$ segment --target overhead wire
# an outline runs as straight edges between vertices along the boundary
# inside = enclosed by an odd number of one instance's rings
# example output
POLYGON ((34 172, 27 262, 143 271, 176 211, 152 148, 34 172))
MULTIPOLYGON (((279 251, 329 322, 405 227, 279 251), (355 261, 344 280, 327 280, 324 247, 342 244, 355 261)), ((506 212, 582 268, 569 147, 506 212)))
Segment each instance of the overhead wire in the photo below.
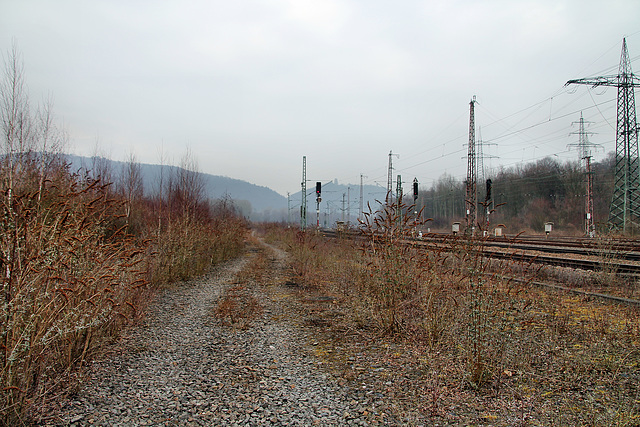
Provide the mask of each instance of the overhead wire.
MULTIPOLYGON (((600 107, 615 101, 612 99, 597 103, 591 90, 586 91, 591 99, 593 105, 551 117, 551 112, 548 119, 539 121, 530 125, 512 130, 519 124, 531 117, 547 103, 553 108, 553 99, 567 92, 567 88, 563 85, 551 95, 527 107, 521 109, 502 118, 497 118, 487 109, 481 106, 481 110, 493 118, 492 122, 482 125, 485 129, 495 125, 501 125, 506 131, 484 142, 491 143, 513 136, 518 136, 527 142, 542 145, 558 140, 554 136, 563 131, 554 131, 549 134, 532 138, 528 136, 527 131, 570 116, 586 110, 596 109, 609 127, 613 127, 600 107), (505 125, 507 120, 529 110, 533 110, 513 124, 505 125)), ((397 168, 398 172, 406 171, 422 165, 428 164, 465 151, 465 149, 456 149, 442 154, 401 168, 397 168)), ((457 136, 440 144, 432 146, 424 150, 409 154, 409 158, 422 155, 447 146, 449 144, 464 137, 457 136)), ((560 112, 577 103, 587 94, 583 94, 562 105, 555 112, 560 112)), ((618 41, 583 69, 587 69, 611 52, 619 44, 618 41)), ((369 183, 386 178, 387 173, 369 178, 365 182, 369 183)), ((441 130, 439 134, 444 132, 460 120, 463 115, 441 130)), ((617 64, 601 71, 595 74, 601 74, 617 69, 617 64)), ((546 154, 560 156, 568 151, 564 150, 556 153, 546 154)), ((503 154, 507 155, 520 150, 519 148, 503 154)), ((640 56, 636 56, 631 61, 636 61, 640 56)), ((513 164, 523 163, 524 159, 513 164)))

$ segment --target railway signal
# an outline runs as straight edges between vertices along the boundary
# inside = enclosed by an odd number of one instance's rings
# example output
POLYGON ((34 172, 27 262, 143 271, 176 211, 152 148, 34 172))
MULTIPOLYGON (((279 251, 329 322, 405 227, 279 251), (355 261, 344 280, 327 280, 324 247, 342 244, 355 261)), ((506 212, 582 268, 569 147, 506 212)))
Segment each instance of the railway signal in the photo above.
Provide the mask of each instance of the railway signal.
POLYGON ((316 201, 317 209, 316 207, 317 218, 317 222, 316 226, 319 230, 320 226, 319 215, 320 209, 321 195, 321 186, 322 186, 321 182, 316 182, 316 201))

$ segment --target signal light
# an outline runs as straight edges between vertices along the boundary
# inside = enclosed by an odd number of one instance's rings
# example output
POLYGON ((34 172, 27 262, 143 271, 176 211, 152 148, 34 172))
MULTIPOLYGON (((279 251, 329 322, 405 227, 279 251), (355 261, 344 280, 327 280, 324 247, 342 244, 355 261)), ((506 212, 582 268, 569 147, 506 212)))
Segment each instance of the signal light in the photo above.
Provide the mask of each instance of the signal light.
POLYGON ((316 194, 319 195, 321 194, 321 182, 316 182, 316 194))
POLYGON ((414 179, 413 184, 413 195, 414 201, 417 200, 418 196, 418 183, 417 179, 414 179))

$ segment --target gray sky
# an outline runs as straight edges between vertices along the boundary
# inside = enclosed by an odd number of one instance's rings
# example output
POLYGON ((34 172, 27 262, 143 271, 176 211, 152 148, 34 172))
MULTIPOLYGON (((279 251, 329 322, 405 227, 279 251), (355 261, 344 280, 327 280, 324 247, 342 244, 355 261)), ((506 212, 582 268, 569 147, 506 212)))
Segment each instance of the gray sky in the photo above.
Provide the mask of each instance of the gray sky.
POLYGON ((426 1, 334 0, 152 1, 2 0, 0 7, 0 48, 5 58, 14 40, 22 55, 32 104, 51 94, 55 112, 70 134, 72 152, 90 156, 97 150, 115 160, 124 160, 131 152, 143 163, 160 163, 160 153, 177 164, 189 146, 203 172, 228 176, 271 187, 282 194, 299 191, 303 156, 307 156, 308 179, 358 183, 361 172, 369 177, 365 181, 385 185, 389 150, 399 154, 394 174, 429 185, 445 172, 459 178, 465 177, 470 98, 477 95, 476 122, 484 141, 498 144, 485 147, 485 166, 512 165, 554 155, 566 160, 579 157, 566 146, 575 142, 580 110, 591 124, 591 142, 602 144, 605 152, 615 150, 615 89, 563 88, 568 79, 617 73, 622 41, 626 35, 634 72, 640 73, 640 2, 636 0, 426 1))

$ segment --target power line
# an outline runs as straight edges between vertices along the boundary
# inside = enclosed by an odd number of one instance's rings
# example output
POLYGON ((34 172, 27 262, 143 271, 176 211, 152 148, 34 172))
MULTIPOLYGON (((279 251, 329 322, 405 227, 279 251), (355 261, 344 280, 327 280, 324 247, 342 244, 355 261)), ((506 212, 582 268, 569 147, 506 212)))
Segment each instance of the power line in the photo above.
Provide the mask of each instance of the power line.
POLYGON ((614 193, 610 207, 609 222, 612 227, 627 232, 631 226, 640 228, 640 180, 638 160, 638 130, 635 107, 634 88, 640 86, 640 79, 632 73, 625 37, 623 42, 618 74, 614 76, 606 76, 569 80, 565 85, 576 84, 588 85, 593 87, 600 86, 616 87, 618 89, 617 104, 616 149, 615 182, 614 193))

